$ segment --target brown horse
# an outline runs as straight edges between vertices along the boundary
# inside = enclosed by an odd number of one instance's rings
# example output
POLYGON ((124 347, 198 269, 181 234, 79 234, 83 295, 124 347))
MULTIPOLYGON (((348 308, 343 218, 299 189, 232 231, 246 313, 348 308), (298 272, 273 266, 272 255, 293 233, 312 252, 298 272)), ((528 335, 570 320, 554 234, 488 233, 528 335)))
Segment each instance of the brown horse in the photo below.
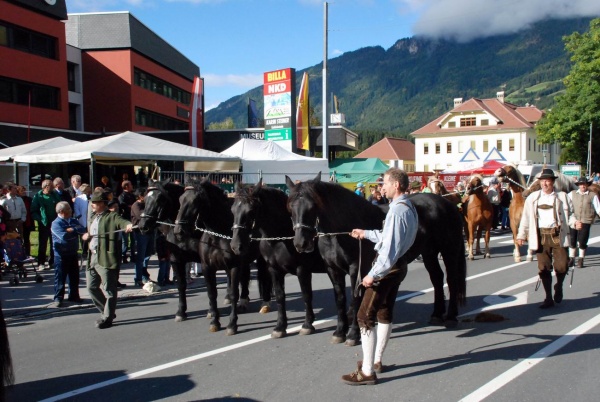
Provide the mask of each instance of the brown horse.
MULTIPOLYGON (((508 183, 512 194, 512 198, 510 203, 509 210, 510 225, 513 236, 514 250, 513 254, 515 262, 521 262, 521 256, 519 246, 517 242, 517 235, 524 206, 525 198, 523 195, 526 183, 523 175, 514 165, 508 164, 495 171, 495 175, 502 183, 508 183)), ((528 257, 528 261, 530 261, 529 256, 528 257)))
POLYGON ((480 254, 480 239, 482 231, 485 231, 485 251, 484 258, 490 258, 489 241, 493 217, 493 207, 487 196, 484 192, 482 175, 473 175, 468 180, 465 195, 468 196, 468 204, 466 208, 465 214, 467 222, 468 234, 467 242, 468 248, 468 259, 474 260, 473 247, 473 243, 476 235, 476 254, 480 254))
POLYGON ((434 177, 430 177, 428 181, 428 186, 432 193, 440 195, 445 198, 449 201, 454 205, 456 205, 460 208, 459 204, 461 204, 461 195, 458 191, 449 192, 446 188, 442 180, 434 177))

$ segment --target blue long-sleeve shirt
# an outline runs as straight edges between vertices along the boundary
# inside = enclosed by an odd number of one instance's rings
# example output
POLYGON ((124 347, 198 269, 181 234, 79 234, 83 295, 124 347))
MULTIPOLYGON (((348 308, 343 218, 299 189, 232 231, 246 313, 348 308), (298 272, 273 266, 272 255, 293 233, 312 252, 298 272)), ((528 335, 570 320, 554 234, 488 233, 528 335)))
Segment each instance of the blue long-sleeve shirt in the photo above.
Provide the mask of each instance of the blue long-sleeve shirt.
POLYGON ((374 230, 365 230, 365 238, 375 243, 375 249, 378 253, 378 256, 368 275, 378 280, 386 276, 397 261, 401 257, 405 254, 415 241, 418 225, 418 217, 412 204, 405 195, 401 195, 390 203, 389 209, 385 219, 382 231, 374 230))
POLYGON ((86 232, 85 228, 81 226, 77 219, 73 218, 64 219, 59 216, 52 222, 51 231, 54 251, 58 253, 62 256, 70 256, 77 255, 79 244, 78 235, 86 232), (73 228, 74 232, 67 232, 67 228, 73 228))

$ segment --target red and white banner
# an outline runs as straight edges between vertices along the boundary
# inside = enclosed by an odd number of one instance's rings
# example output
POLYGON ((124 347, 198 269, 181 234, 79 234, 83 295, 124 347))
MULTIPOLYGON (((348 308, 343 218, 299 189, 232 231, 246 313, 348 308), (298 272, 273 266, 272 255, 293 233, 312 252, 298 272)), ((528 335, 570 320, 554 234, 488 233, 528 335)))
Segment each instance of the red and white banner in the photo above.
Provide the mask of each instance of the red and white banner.
POLYGON ((204 82, 202 78, 195 75, 192 90, 192 98, 189 121, 189 125, 190 141, 189 145, 198 148, 203 148, 204 120, 203 116, 204 106, 203 90, 204 82))

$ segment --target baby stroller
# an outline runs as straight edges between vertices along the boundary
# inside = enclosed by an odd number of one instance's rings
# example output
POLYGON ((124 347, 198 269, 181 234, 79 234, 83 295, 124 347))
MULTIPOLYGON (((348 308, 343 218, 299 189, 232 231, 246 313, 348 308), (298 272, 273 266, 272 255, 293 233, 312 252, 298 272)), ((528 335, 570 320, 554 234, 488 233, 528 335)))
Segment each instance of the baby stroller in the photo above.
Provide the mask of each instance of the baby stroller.
POLYGON ((35 282, 40 283, 43 281, 43 277, 37 272, 37 259, 31 256, 26 256, 22 243, 22 241, 17 233, 8 233, 5 241, 4 239, 4 252, 5 272, 14 274, 13 278, 9 282, 11 286, 19 285, 19 279, 27 278, 28 274, 28 267, 35 275, 35 282))

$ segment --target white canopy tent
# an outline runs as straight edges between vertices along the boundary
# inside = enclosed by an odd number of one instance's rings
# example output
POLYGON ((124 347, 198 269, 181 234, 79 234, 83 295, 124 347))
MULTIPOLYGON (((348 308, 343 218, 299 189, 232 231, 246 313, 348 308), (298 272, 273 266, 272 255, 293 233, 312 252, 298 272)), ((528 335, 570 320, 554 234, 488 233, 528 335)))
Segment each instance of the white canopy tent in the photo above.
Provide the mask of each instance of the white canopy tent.
POLYGON ((64 146, 78 144, 78 141, 70 140, 63 137, 54 138, 38 141, 31 143, 25 144, 3 149, 0 150, 0 161, 7 161, 12 159, 16 156, 25 155, 29 155, 38 153, 64 146))
POLYGON ((93 173, 95 163, 111 165, 140 165, 153 163, 158 160, 177 161, 193 161, 205 164, 206 170, 225 170, 233 164, 239 167, 240 161, 238 157, 218 153, 172 142, 128 131, 123 133, 84 142, 69 145, 58 148, 49 149, 34 153, 14 156, 15 162, 40 163, 59 163, 81 161, 90 161, 93 173))
POLYGON ((320 173, 325 175, 325 180, 327 180, 329 170, 328 161, 324 159, 301 156, 286 150, 273 141, 269 141, 249 139, 241 139, 235 144, 221 153, 242 159, 243 173, 243 183, 256 183, 260 172, 263 179, 263 183, 270 184, 285 184, 285 175, 287 175, 293 180, 307 180, 315 178, 316 175, 320 173))

